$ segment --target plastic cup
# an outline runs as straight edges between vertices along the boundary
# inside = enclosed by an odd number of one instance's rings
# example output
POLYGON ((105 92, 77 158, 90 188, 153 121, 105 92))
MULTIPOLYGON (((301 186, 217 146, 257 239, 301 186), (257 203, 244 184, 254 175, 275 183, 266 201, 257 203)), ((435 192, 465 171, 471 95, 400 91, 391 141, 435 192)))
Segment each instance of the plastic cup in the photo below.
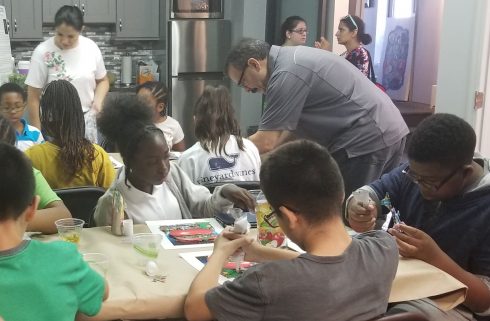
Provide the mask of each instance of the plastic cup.
POLYGON ((161 247, 162 235, 158 234, 146 233, 140 233, 138 234, 134 234, 132 239, 132 243, 135 254, 136 252, 137 264, 140 266, 145 266, 149 260, 156 260, 159 254, 159 251, 161 247))
POLYGON ((70 242, 78 245, 80 241, 80 237, 85 221, 80 219, 74 218, 66 218, 64 219, 60 219, 55 222, 58 232, 60 238, 64 241, 70 242))
POLYGON ((109 259, 106 254, 98 253, 84 253, 83 255, 83 259, 88 263, 91 268, 100 274, 101 274, 105 279, 108 268, 109 263, 109 259))

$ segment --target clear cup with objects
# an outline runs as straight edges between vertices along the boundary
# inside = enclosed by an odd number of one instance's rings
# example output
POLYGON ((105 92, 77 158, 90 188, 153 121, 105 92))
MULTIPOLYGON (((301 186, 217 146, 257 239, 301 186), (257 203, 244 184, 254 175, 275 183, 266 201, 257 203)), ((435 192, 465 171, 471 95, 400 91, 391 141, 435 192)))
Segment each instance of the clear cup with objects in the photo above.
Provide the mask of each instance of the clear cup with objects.
POLYGON ((54 221, 57 228, 59 237, 64 241, 70 242, 75 244, 78 246, 80 242, 81 232, 82 232, 85 221, 81 219, 73 218, 65 218, 54 221))
POLYGON ((158 234, 146 233, 139 233, 133 235, 132 239, 132 243, 134 251, 136 258, 136 264, 141 267, 145 267, 149 261, 155 261, 158 257, 161 247, 162 235, 158 234))

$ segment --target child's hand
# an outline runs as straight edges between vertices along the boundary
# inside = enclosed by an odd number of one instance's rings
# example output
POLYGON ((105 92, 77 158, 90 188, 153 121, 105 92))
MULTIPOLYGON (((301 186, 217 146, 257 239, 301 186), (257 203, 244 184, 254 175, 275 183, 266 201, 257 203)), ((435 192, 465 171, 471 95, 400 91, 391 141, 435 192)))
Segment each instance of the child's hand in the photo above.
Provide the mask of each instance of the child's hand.
POLYGON ((232 233, 231 227, 226 227, 220 235, 215 239, 214 244, 213 254, 219 252, 226 258, 232 255, 240 248, 244 249, 254 241, 253 239, 240 234, 232 233))
POLYGON ((233 184, 225 184, 220 191, 222 196, 235 204, 235 207, 239 207, 243 209, 249 209, 253 210, 255 207, 255 201, 254 197, 250 193, 250 192, 233 184))
POLYGON ((353 197, 347 205, 347 212, 349 224, 356 232, 363 232, 368 231, 373 229, 376 221, 377 215, 377 211, 376 207, 372 204, 363 204, 355 200, 353 197))
POLYGON ((396 224, 393 228, 389 229, 389 233, 395 237, 401 255, 405 257, 419 259, 429 263, 433 262, 439 258, 441 254, 444 255, 444 253, 430 236, 424 232, 416 228, 402 224, 396 224))
POLYGON ((260 260, 260 253, 259 255, 260 250, 263 246, 258 243, 255 238, 246 235, 233 233, 231 230, 225 229, 223 232, 223 236, 231 240, 243 238, 247 240, 241 247, 245 254, 245 261, 256 262, 260 260))

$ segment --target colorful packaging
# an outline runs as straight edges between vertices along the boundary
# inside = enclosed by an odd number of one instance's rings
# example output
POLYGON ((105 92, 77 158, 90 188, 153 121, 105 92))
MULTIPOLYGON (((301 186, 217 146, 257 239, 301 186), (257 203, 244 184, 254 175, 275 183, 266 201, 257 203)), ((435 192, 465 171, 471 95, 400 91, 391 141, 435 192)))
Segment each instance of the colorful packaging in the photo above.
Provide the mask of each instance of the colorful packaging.
POLYGON ((265 219, 267 216, 270 223, 273 218, 269 219, 269 216, 272 211, 272 209, 270 205, 261 191, 257 197, 256 204, 257 202, 256 209, 257 222, 258 236, 258 241, 263 245, 270 247, 281 247, 286 246, 286 237, 284 233, 280 227, 272 227, 265 219))

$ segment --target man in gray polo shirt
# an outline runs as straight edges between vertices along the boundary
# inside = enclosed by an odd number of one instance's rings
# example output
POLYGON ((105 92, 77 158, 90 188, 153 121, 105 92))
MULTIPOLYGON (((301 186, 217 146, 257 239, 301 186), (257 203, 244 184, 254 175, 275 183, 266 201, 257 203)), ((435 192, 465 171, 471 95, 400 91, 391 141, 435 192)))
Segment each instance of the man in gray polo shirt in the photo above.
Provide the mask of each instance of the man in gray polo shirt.
POLYGON ((343 176, 347 195, 357 188, 375 180, 385 173, 398 166, 401 160, 405 144, 405 137, 409 131, 399 111, 388 96, 379 89, 355 67, 344 59, 332 53, 317 49, 303 46, 286 47, 270 46, 264 41, 252 39, 244 39, 229 52, 226 64, 226 73, 238 85, 253 93, 259 91, 265 94, 266 109, 262 117, 258 132, 250 137, 261 153, 265 153, 290 140, 297 138, 306 138, 318 142, 327 148, 338 163, 343 176))

